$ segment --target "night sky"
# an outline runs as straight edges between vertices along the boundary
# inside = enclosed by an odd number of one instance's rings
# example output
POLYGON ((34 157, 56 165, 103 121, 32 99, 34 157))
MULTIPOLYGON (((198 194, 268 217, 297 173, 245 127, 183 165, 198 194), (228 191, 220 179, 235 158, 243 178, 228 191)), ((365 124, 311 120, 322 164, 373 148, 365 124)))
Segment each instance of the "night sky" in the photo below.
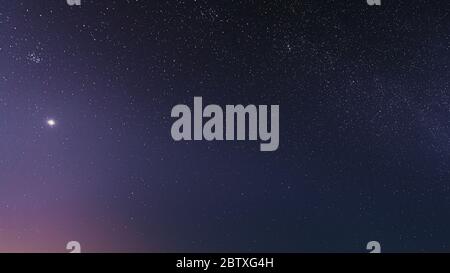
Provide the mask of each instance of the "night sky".
POLYGON ((366 252, 367 241, 380 241, 383 252, 450 252, 450 1, 408 1, 382 0, 382 6, 369 6, 365 0, 338 1, 290 0, 206 1, 82 0, 82 6, 68 6, 65 0, 0 0, 0 252, 66 252, 66 242, 79 241, 84 252, 366 252), (204 104, 280 105, 280 146, 276 152, 261 152, 256 141, 173 141, 170 132, 174 120, 170 115, 172 107, 178 104, 193 105, 193 96, 202 96, 204 104))

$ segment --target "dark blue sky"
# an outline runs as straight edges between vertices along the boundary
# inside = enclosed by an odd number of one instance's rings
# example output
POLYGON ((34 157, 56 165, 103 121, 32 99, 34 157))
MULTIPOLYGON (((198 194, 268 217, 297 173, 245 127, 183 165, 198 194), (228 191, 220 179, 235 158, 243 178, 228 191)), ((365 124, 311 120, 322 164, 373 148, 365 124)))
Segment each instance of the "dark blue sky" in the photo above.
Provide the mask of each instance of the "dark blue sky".
POLYGON ((450 199, 450 22, 448 1, 383 1, 380 7, 368 6, 365 0, 339 1, 293 0, 249 1, 104 1, 82 0, 82 7, 69 7, 64 1, 0 1, 0 251, 65 251, 66 241, 80 241, 84 251, 124 251, 341 252, 365 252, 366 243, 375 239, 381 243, 383 251, 450 251, 449 219, 450 199), (256 142, 174 142, 170 134, 172 106, 180 103, 192 105, 194 96, 202 96, 205 104, 251 104, 280 105, 280 147, 276 152, 261 153, 256 142), (47 119, 55 119, 56 126, 48 126, 47 119))

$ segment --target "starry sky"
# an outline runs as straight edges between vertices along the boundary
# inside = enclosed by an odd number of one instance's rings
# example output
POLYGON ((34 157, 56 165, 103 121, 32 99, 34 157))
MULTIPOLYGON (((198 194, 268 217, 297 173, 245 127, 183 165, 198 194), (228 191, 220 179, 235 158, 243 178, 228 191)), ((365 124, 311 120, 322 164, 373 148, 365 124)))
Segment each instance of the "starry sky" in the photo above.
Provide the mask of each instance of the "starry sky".
POLYGON ((366 252, 367 241, 380 241, 384 252, 450 252, 450 168, 450 3, 446 0, 382 0, 382 6, 368 6, 365 0, 338 1, 296 0, 252 0, 242 1, 172 0, 168 1, 118 0, 103 1, 83 0, 81 6, 68 6, 65 0, 0 0, 0 252, 66 252, 66 242, 79 241, 84 252, 366 252), (205 104, 251 104, 280 105, 280 146, 276 152, 259 152, 259 142, 191 141, 175 142, 170 136, 172 106, 179 104, 193 105, 193 96, 202 96, 205 104))

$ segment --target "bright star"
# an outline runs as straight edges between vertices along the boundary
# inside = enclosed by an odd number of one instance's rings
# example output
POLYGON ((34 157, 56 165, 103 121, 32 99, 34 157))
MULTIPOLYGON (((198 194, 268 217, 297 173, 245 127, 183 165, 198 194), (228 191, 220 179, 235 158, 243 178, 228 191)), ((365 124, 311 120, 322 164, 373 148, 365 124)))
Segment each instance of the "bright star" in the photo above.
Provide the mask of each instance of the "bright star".
POLYGON ((47 122, 48 126, 53 127, 56 125, 56 121, 53 119, 48 119, 47 122))

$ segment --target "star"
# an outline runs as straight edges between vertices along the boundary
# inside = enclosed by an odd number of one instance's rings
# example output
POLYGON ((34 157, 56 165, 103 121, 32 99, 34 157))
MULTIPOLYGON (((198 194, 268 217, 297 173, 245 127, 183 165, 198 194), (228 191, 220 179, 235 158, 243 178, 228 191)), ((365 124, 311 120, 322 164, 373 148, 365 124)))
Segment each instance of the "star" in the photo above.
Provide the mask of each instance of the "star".
POLYGON ((53 127, 56 126, 56 121, 53 119, 48 119, 47 122, 46 122, 49 127, 53 127))

